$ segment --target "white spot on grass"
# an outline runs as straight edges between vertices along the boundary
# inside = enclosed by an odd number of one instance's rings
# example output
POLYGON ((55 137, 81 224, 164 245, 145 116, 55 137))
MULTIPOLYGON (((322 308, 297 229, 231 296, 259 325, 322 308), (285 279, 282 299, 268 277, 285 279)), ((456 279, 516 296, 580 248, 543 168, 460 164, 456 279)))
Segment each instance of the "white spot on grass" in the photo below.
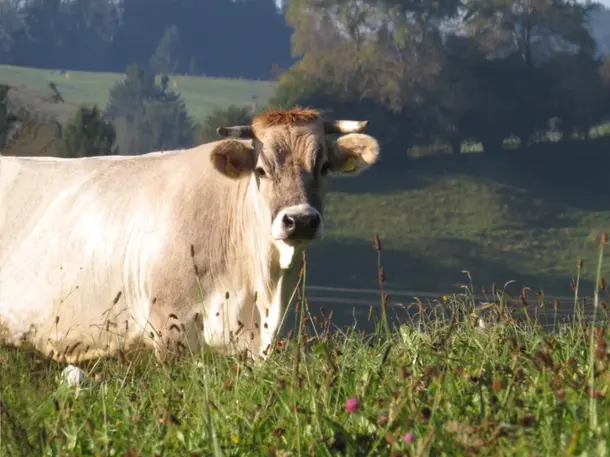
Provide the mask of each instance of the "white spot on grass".
POLYGON ((85 379, 85 374, 83 370, 73 365, 69 365, 62 371, 61 378, 61 383, 62 383, 70 387, 75 386, 81 386, 85 379))

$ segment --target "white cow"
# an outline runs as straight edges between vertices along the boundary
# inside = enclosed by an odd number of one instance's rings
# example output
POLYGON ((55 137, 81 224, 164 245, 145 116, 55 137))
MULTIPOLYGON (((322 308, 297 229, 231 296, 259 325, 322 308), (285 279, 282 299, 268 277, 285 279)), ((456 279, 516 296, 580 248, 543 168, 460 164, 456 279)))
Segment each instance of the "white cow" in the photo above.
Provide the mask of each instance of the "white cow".
POLYGON ((179 348, 198 349, 200 343, 224 352, 247 351, 252 356, 265 357, 278 329, 282 314, 297 284, 302 260, 301 251, 314 239, 323 235, 323 206, 329 173, 354 175, 377 161, 379 149, 376 139, 360 133, 368 122, 322 120, 315 110, 293 109, 258 114, 248 126, 221 127, 217 131, 224 139, 189 149, 150 153, 138 156, 115 156, 72 159, 0 157, 0 337, 8 344, 28 343, 55 360, 71 363, 98 357, 133 353, 135 349, 152 348, 160 362, 179 348), (326 135, 335 133, 345 134, 332 141, 326 135))

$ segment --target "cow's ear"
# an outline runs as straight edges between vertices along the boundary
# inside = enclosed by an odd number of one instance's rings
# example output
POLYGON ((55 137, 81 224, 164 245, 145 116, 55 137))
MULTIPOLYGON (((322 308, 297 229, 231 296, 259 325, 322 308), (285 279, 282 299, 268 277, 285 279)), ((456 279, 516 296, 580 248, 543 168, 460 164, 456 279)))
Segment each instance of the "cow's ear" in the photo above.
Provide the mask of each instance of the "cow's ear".
POLYGON ((215 169, 222 174, 231 178, 240 178, 247 174, 251 173, 254 168, 254 152, 252 148, 243 142, 231 139, 218 142, 211 152, 211 160, 215 169))
POLYGON ((379 154, 379 144, 374 138, 365 134, 353 133, 339 137, 332 145, 329 151, 329 168, 331 172, 339 174, 356 175, 363 171, 372 165, 377 161, 379 154))

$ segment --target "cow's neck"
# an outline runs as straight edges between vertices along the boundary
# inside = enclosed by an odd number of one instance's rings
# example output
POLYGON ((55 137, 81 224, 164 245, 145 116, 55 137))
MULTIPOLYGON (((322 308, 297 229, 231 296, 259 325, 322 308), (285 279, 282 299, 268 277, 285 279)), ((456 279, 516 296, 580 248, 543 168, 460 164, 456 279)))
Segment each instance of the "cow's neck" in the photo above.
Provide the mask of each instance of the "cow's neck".
POLYGON ((276 247, 272 240, 269 228, 271 216, 261 207, 257 205, 257 188, 254 180, 244 180, 238 184, 241 188, 240 193, 240 198, 235 199, 236 205, 234 209, 234 220, 239 221, 236 235, 243 243, 243 257, 250 260, 244 263, 249 264, 248 278, 256 278, 257 284, 252 284, 257 290, 262 287, 268 296, 273 295, 279 280, 284 273, 287 264, 294 264, 293 257, 298 254, 292 250, 281 250, 276 247))

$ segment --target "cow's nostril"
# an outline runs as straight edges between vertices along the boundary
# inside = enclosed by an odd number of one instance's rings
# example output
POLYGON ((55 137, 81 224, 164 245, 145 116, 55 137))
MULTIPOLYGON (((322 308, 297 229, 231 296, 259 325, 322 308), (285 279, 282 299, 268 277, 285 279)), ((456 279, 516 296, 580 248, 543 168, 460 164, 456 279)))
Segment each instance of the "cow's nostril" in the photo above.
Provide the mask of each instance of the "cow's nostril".
POLYGON ((296 205, 283 209, 283 214, 277 216, 273 223, 272 233, 274 231, 274 238, 279 239, 297 241, 310 241, 314 239, 323 223, 321 214, 314 208, 308 205, 306 207, 296 205))
POLYGON ((293 232, 296 226, 296 224, 295 219, 292 217, 287 215, 283 215, 282 222, 285 228, 288 232, 293 232))

